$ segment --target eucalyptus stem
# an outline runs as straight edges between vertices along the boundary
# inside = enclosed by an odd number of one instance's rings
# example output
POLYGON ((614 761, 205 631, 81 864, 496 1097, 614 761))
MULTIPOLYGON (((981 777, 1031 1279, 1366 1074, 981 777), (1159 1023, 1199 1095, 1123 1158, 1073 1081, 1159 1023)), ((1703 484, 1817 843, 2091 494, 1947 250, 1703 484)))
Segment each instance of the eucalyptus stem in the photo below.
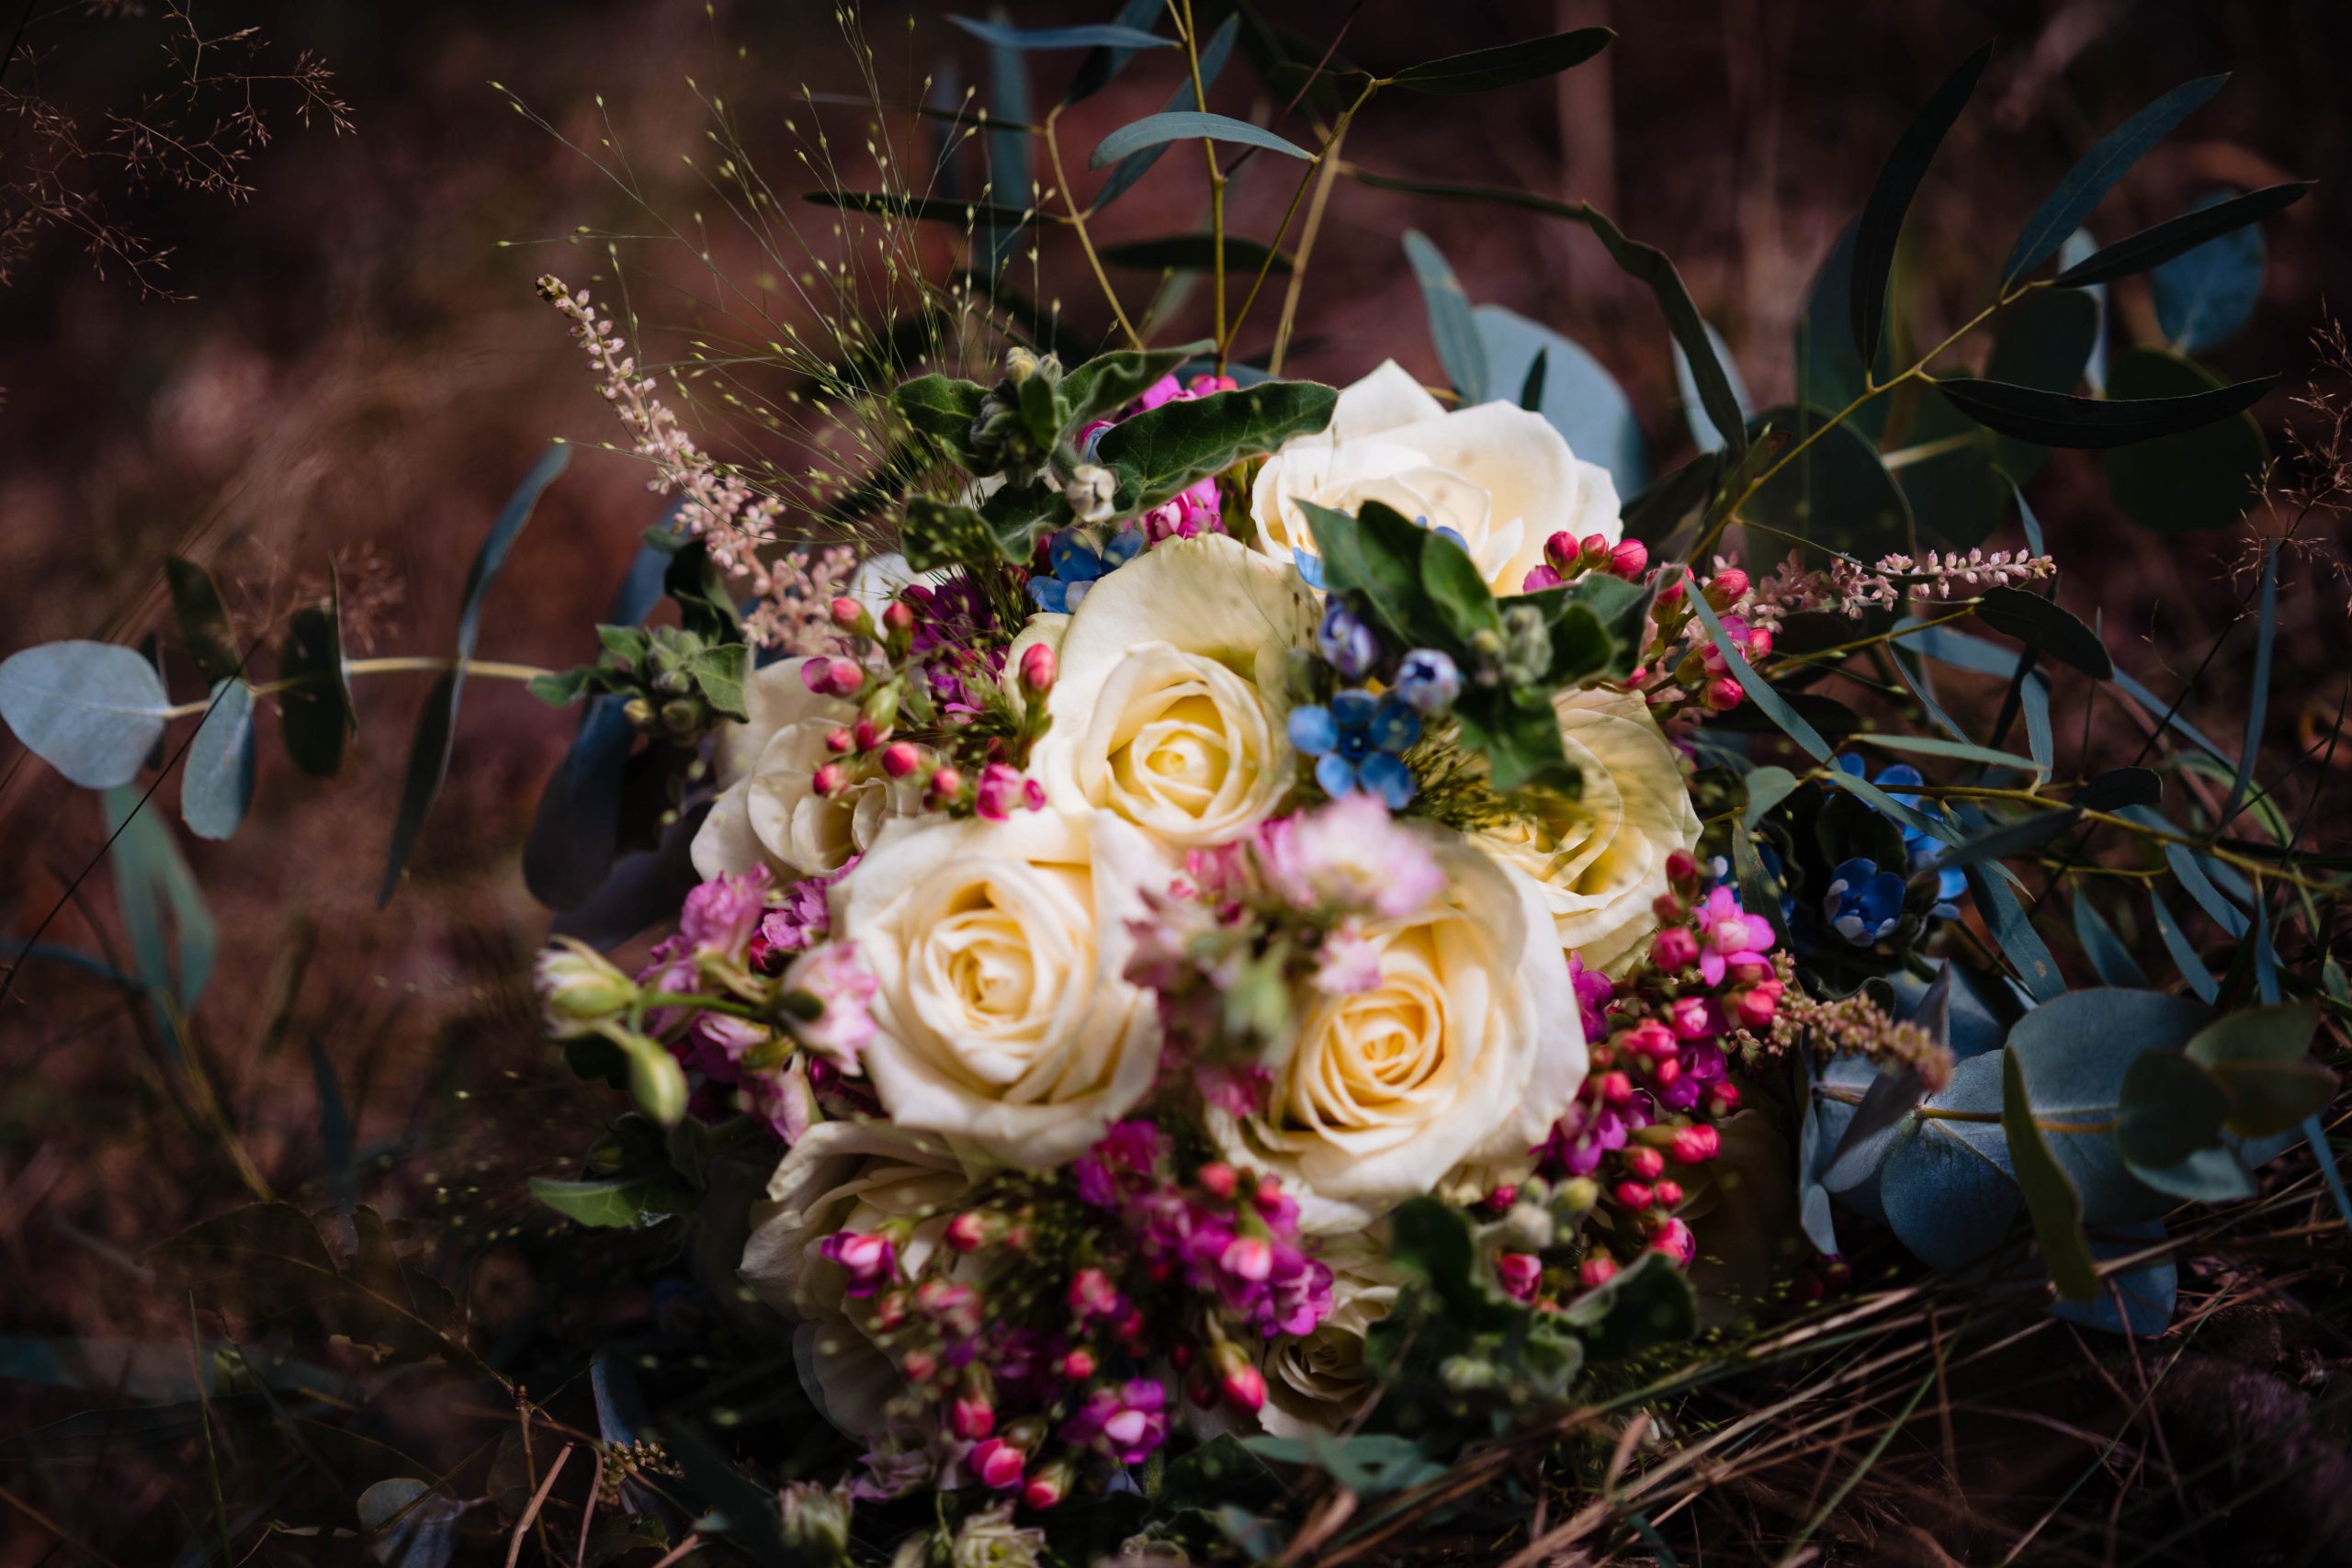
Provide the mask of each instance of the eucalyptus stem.
MULTIPOLYGON (((1216 359, 1215 369, 1220 375, 1224 372, 1231 340, 1227 331, 1225 235, 1227 175, 1220 166, 1214 139, 1203 138, 1203 146, 1210 185, 1213 261, 1216 359)), ((1206 113, 1204 83, 1202 74, 1191 0, 1182 0, 1181 31, 1184 42, 1197 110, 1206 113)))
POLYGON ((1339 152, 1355 113, 1370 99, 1378 83, 1369 81, 1336 122, 1317 158, 1321 167, 1314 174, 1315 186, 1302 234, 1298 254, 1295 259, 1268 367, 1269 375, 1280 375, 1310 259, 1340 165, 1339 152))
MULTIPOLYGON (((557 672, 538 667, 509 662, 427 656, 395 656, 345 661, 343 666, 344 676, 425 671, 441 672, 462 667, 467 675, 525 682, 557 672)), ((251 696, 263 697, 317 685, 326 678, 324 671, 279 681, 247 683, 251 696)), ((164 708, 160 716, 167 720, 208 712, 214 705, 210 696, 164 708)))
POLYGON ((1117 323, 1132 347, 1140 350, 1145 346, 1142 339, 1128 317, 1093 245, 1085 222, 1085 215, 1077 203, 1059 152, 1057 130, 1057 118, 1067 105, 1057 105, 1046 118, 1043 130, 1058 191, 1069 211, 1068 222, 1075 232, 1097 282, 1112 310, 1117 323))

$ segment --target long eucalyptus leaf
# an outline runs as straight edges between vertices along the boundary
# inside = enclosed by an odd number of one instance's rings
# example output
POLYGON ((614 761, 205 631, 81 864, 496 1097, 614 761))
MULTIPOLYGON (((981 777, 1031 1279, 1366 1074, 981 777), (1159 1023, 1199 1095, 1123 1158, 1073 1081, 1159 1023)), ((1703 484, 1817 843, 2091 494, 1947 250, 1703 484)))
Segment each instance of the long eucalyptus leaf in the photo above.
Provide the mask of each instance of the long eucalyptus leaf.
POLYGON ((1868 366, 1875 360, 1884 327, 1887 289, 1903 222, 1938 149, 1968 102, 1991 57, 1995 44, 1989 40, 1944 79, 1900 137, 1879 175, 1856 228, 1851 273, 1850 321, 1860 364, 1868 366))
POLYGON ((2028 221, 2005 266, 2001 282, 2004 289, 2054 253, 2137 160, 2195 109, 2213 96, 2228 80, 2226 73, 2194 80, 2172 90, 2109 133, 2075 165, 2028 221))

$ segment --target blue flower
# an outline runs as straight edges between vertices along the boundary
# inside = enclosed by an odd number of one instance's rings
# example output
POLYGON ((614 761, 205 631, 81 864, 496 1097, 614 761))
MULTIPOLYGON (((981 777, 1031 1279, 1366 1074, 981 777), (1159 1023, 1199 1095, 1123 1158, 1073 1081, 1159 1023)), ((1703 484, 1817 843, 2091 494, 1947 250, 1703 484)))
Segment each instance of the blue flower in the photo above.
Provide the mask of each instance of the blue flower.
POLYGON ((1865 948, 1872 946, 1893 931, 1900 920, 1905 895, 1905 879, 1891 871, 1880 871, 1872 860, 1858 857, 1842 863, 1834 870, 1822 904, 1830 927, 1851 944, 1865 948))
POLYGON ((1058 614, 1075 611, 1096 581, 1137 556, 1146 545, 1141 532, 1131 528, 1123 531, 1100 547, 1078 529, 1067 528, 1051 536, 1046 547, 1050 575, 1033 575, 1027 585, 1029 595, 1041 611, 1058 614))
POLYGON ((1395 685, 1396 694, 1402 702, 1423 716, 1436 716, 1449 711, 1461 692, 1463 681, 1454 660, 1442 649, 1419 649, 1408 651, 1401 660, 1395 685))
POLYGON ((1413 798, 1417 787, 1410 772, 1399 759, 1420 738, 1420 717, 1394 695, 1378 696, 1358 688, 1339 692, 1329 705, 1308 705, 1293 709, 1286 724, 1291 742, 1302 754, 1317 758, 1316 779, 1328 794, 1338 799, 1359 789, 1380 797, 1392 810, 1400 809, 1413 798))
MULTIPOLYGON (((1917 767, 1899 762, 1883 769, 1871 781, 1900 804, 1922 815, 1940 820, 1945 816, 1939 805, 1926 800, 1917 792, 1926 782, 1917 767)), ((1915 875, 1940 858, 1944 846, 1928 831, 1899 821, 1909 872, 1915 875)), ((1929 913, 1935 918, 1947 919, 1958 918, 1957 899, 1966 891, 1966 878, 1961 870, 1946 867, 1938 873, 1938 901, 1929 913)), ((1834 759, 1835 765, 1852 777, 1866 777, 1866 765, 1858 755, 1843 752, 1834 759)))
POLYGON ((1324 660, 1345 680, 1360 680, 1365 676, 1380 660, 1380 645, 1375 632, 1336 596, 1329 604, 1317 634, 1317 648, 1324 660))

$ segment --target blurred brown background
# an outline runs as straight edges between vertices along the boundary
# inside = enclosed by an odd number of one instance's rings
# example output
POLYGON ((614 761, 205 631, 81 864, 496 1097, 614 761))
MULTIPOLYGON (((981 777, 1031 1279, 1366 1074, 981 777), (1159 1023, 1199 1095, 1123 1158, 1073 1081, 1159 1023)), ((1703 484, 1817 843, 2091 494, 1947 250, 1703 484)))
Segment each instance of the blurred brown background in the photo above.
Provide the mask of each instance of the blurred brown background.
MULTIPOLYGON (((175 642, 159 574, 175 551, 209 563, 251 637, 317 591, 332 560, 360 609, 353 653, 442 652, 469 558, 502 501, 551 435, 602 442, 618 434, 534 276, 604 273, 602 255, 560 243, 576 229, 647 232, 648 220, 590 163, 508 107, 501 82, 580 146, 618 141, 652 206, 684 228, 704 212, 722 265, 757 265, 684 157, 706 155, 707 115, 687 81, 726 96, 779 192, 815 188, 781 122, 824 126, 845 161, 865 140, 859 110, 795 105, 800 89, 860 91, 830 5, 585 4, 219 0, 193 13, 205 38, 258 28, 252 73, 283 75, 306 50, 326 62, 352 129, 298 122, 299 82, 226 83, 175 124, 211 127, 251 97, 270 140, 219 176, 251 193, 179 189, 169 157, 115 160, 150 94, 178 113, 166 6, 28 4, 6 74, 0 159, 20 220, 62 113, 93 150, 59 176, 171 254, 145 275, 88 246, 99 209, 71 205, 25 229, 0 300, 0 654, 64 637, 175 642)), ((1987 35, 2004 40, 1977 103, 1941 153, 1910 222, 1910 305, 1924 326, 1973 312, 2025 215, 2098 133, 2179 80, 2224 69, 2238 80, 2137 169, 2094 220, 2105 239, 2178 212, 2207 186, 2312 175, 2332 183, 2272 223, 2265 302, 2219 360, 2230 376, 2310 374, 2309 333, 2348 285, 2352 8, 2331 0, 2027 0, 1853 6, 1839 0, 1451 0, 1268 6, 1290 30, 1386 65, 1600 21, 1622 35, 1600 60, 1550 83, 1466 99, 1383 98, 1352 135, 1348 153, 1374 170, 1519 186, 1597 205, 1677 259, 1761 408, 1789 393, 1791 325, 1813 270, 1917 103, 1987 35)), ((220 924, 220 958, 193 1032, 228 1130, 183 1117, 121 994, 55 965, 27 968, 0 1013, 0 1337, 144 1336, 185 1308, 147 1295, 139 1250, 256 1190, 327 1202, 315 1038, 356 1120, 363 1196, 389 1214, 496 1213, 524 1175, 562 1167, 613 1107, 562 1080, 529 1018, 526 962, 547 928, 517 870, 524 829, 573 721, 500 682, 469 686, 450 779, 403 888, 381 914, 373 902, 422 676, 367 681, 356 758, 332 784, 303 777, 267 737, 252 816, 227 846, 182 840, 220 924)), ((1589 346, 1627 386, 1661 465, 1688 448, 1663 322, 1580 229, 1342 186, 1315 261, 1290 371, 1344 382, 1391 355, 1430 381, 1441 376, 1396 236, 1419 226, 1443 245, 1475 299, 1508 304, 1589 346)), ((2237 602, 2229 579, 2262 523, 2163 546, 2115 518, 2089 466, 2062 455, 2035 494, 2077 612, 2101 611, 2120 658, 2162 694, 2195 652, 2237 602)), ((552 666, 582 660, 639 533, 660 513, 630 460, 585 449, 542 504, 490 601, 481 656, 552 666)), ((97 801, 0 739, 0 930, 21 938, 73 887, 46 940, 100 953, 121 942, 105 871, 79 881, 104 837, 97 801)), ((2334 705, 2343 671, 2346 592, 2316 560, 2290 574, 2270 743, 2283 760, 2306 702, 2334 705)), ((929 71, 985 81, 983 51, 926 6, 866 15, 884 96, 909 102, 929 71)), ((158 1495, 92 1506, 65 1472, 0 1462, 0 1481, 106 1548, 158 1495)), ((1104 225, 1114 240, 1200 227, 1199 161, 1173 156, 1104 225)), ((1064 122, 1071 167, 1111 128, 1163 107, 1174 57, 1143 61, 1064 122)), ((1041 290, 1082 334, 1106 317, 1065 238, 1046 255, 1041 290)), ((468 1269, 465 1295, 488 1336, 533 1286, 492 1250, 468 1269)), ((0 1381, 0 1439, 84 1405, 81 1390, 0 1381)), ((1237 231, 1271 239, 1291 181, 1261 159, 1238 191, 1237 231)), ((1212 105, 1244 117, 1276 107, 1237 61, 1212 105)), ((6 1513, 0 1563, 44 1562, 55 1542, 6 1513)), ((1113 7, 1023 3, 1019 23, 1099 19, 1113 7)), ((2191 710, 2220 735, 2243 711, 2226 695, 2191 710)), ((647 243, 634 259, 676 279, 684 252, 647 243)), ((648 318, 686 323, 691 306, 648 289, 648 318)), ((1261 302, 1242 351, 1263 353, 1275 311, 1261 302)), ((2138 285, 2116 290, 2126 325, 2150 319, 2138 285)), ((1043 100, 1074 61, 1035 56, 1043 100)), ((249 42, 218 42, 204 69, 243 59, 249 42)), ((178 832, 174 783, 155 797, 178 832)))

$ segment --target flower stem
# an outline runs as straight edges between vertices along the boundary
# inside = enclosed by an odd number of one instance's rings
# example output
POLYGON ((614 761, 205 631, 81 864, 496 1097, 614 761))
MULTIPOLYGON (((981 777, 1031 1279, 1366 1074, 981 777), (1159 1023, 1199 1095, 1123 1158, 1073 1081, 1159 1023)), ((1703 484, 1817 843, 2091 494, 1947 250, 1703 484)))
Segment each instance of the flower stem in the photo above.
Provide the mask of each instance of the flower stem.
POLYGON ((1043 130, 1058 191, 1069 211, 1068 220, 1077 236, 1097 282, 1112 310, 1116 321, 1132 347, 1140 350, 1145 344, 1130 321, 1091 242, 1085 223, 1085 215, 1077 203, 1059 152, 1057 128, 1058 118, 1066 105, 1057 105, 1047 116, 1043 130))
POLYGON ((1267 371, 1272 375, 1280 375, 1312 254, 1341 163, 1338 153, 1354 115, 1372 96, 1378 83, 1367 83, 1352 104, 1339 117, 1317 158, 1321 167, 1314 175, 1315 186, 1286 291, 1267 371))

